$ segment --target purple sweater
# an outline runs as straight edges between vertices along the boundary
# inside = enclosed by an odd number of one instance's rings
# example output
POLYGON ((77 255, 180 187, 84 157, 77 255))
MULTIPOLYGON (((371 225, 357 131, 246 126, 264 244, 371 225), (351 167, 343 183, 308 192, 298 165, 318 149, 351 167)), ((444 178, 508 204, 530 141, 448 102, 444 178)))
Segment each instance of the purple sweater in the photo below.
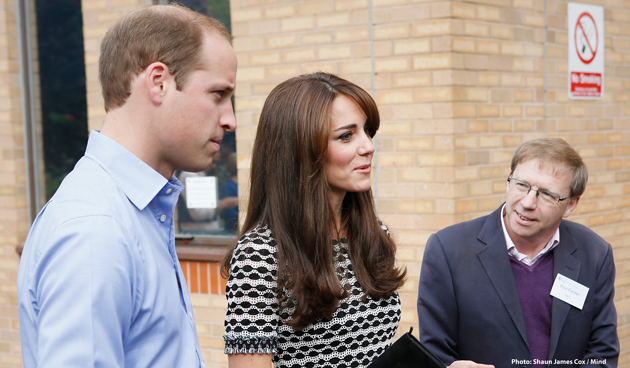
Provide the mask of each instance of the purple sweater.
MULTIPOLYGON (((528 266, 510 256, 511 265, 515 280, 526 326, 531 356, 532 360, 536 359, 541 360, 548 360, 551 322, 552 298, 550 294, 553 282, 553 252, 549 252, 543 256, 533 266, 528 266)), ((532 367, 542 367, 545 365, 532 365, 532 367)))

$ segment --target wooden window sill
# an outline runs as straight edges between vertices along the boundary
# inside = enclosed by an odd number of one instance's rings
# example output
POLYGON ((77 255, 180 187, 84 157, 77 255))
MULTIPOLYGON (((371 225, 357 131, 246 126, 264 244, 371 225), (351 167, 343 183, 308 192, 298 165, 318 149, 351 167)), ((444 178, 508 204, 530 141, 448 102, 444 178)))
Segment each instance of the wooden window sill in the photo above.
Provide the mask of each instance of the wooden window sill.
POLYGON ((176 249, 178 257, 180 261, 196 261, 217 262, 221 262, 229 247, 236 241, 236 237, 222 236, 215 237, 176 237, 176 249))

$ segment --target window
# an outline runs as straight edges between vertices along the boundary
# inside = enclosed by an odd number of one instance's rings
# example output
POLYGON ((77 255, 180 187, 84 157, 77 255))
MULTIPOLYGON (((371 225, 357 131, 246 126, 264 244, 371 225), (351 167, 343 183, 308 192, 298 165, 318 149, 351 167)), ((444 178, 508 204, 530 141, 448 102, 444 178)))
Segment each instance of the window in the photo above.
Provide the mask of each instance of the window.
POLYGON ((37 22, 37 45, 39 65, 39 75, 43 153, 45 181, 45 199, 49 200, 65 177, 84 154, 88 137, 87 118, 86 89, 81 3, 76 0, 58 0, 53 2, 45 0, 35 0, 37 22))
POLYGON ((238 231, 238 193, 236 159, 236 145, 234 132, 226 132, 221 145, 221 150, 214 156, 212 166, 203 172, 195 173, 179 171, 175 174, 186 187, 180 196, 177 206, 177 232, 180 238, 187 238, 209 236, 225 236, 232 238, 238 231))
MULTIPOLYGON (((229 244, 238 232, 238 193, 236 159, 236 142, 234 132, 226 132, 221 145, 221 151, 215 156, 212 166, 205 171, 200 173, 177 172, 176 175, 186 187, 180 198, 177 206, 176 223, 176 230, 179 244, 191 240, 198 244, 229 244)), ((219 20, 231 32, 229 0, 179 0, 178 3, 191 9, 219 20)))
POLYGON ((21 75, 25 132, 25 141, 28 170, 29 196, 29 216, 32 222, 44 204, 54 193, 63 179, 72 169, 85 150, 87 138, 87 116, 81 2, 76 0, 61 0, 53 2, 42 0, 19 1, 18 14, 20 49, 21 75))

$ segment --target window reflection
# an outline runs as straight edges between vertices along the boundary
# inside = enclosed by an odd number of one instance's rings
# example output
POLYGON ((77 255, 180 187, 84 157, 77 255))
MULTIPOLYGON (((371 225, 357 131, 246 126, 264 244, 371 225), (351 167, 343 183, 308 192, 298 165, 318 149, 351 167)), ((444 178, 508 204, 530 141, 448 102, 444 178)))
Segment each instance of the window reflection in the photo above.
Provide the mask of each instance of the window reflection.
MULTIPOLYGON (((234 236, 238 231, 238 192, 236 162, 236 145, 234 132, 226 132, 221 145, 221 151, 214 156, 212 166, 201 173, 177 172, 176 176, 186 187, 180 196, 177 206, 177 230, 179 238, 185 238, 191 236, 208 236, 225 235, 234 236)), ((219 20, 231 33, 230 14, 230 0, 177 0, 178 3, 191 9, 219 20)))
POLYGON ((182 235, 232 235, 238 232, 238 192, 236 163, 235 140, 234 132, 226 132, 221 145, 221 150, 213 158, 213 163, 207 170, 196 173, 179 171, 175 174, 185 186, 177 205, 178 232, 182 235))

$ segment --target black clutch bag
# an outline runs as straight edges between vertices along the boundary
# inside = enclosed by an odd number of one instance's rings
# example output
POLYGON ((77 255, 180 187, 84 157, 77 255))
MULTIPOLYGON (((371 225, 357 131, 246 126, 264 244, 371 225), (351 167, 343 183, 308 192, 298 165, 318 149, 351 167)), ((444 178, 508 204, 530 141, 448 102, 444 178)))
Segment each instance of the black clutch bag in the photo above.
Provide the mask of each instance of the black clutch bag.
POLYGON ((395 343, 388 348, 367 367, 369 368, 448 368, 434 355, 417 339, 411 333, 414 327, 411 327, 409 332, 400 337, 395 343))

